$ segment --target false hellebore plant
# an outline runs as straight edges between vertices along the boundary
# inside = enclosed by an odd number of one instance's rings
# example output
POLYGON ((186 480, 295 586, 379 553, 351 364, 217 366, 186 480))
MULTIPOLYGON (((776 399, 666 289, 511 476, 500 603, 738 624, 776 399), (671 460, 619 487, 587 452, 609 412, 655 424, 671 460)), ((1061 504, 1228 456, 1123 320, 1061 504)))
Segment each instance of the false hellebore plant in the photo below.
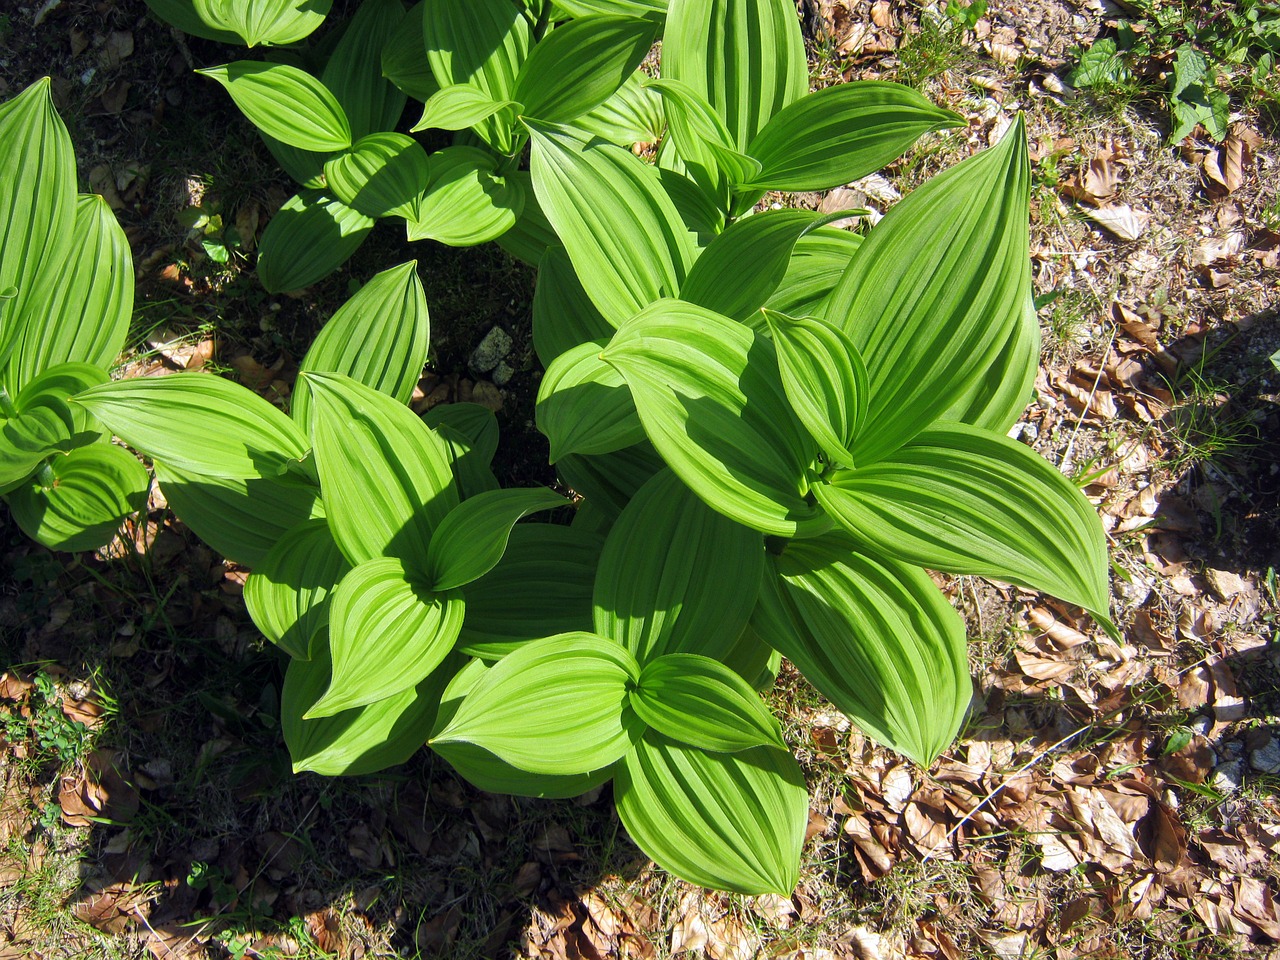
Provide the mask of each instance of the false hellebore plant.
POLYGON ((27 535, 51 548, 73 551, 98 548, 113 538, 124 518, 144 506, 150 478, 133 454, 113 444, 98 422, 67 403, 68 397, 109 378, 106 367, 117 359, 129 330, 134 292, 132 255, 122 229, 101 196, 77 194, 76 162, 70 137, 52 102, 48 78, 36 82, 0 108, 0 270, 0 492, 16 522, 27 535))

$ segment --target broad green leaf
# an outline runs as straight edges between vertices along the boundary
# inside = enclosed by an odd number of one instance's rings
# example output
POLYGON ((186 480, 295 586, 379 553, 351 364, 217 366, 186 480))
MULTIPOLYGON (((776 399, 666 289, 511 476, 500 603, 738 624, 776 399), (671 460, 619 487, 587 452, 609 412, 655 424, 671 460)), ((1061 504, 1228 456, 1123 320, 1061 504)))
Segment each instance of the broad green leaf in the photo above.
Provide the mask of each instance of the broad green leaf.
MULTIPOLYGON (((513 99, 516 78, 532 44, 532 28, 521 5, 505 0, 431 0, 423 6, 426 55, 439 86, 469 83, 496 101, 513 99)), ((514 146, 512 125, 495 116, 475 128, 480 137, 501 154, 508 154, 514 146)))
POLYGON ((458 635, 466 611, 460 592, 435 593, 411 581, 411 572, 396 558, 380 557, 357 564, 342 580, 333 593, 329 614, 329 645, 333 661, 331 682, 323 696, 306 711, 304 718, 323 717, 385 699, 419 684, 448 656, 458 635))
POLYGON ((150 458, 187 473, 221 478, 278 477, 288 468, 288 464, 306 458, 310 445, 305 434, 289 417, 254 392, 221 377, 197 372, 152 378, 139 378, 102 384, 77 395, 75 400, 129 445, 150 458))
POLYGON ((895 205, 860 246, 828 302, 825 317, 848 334, 866 363, 870 386, 869 407, 854 453, 859 465, 883 458, 935 420, 987 370, 1022 319, 1030 284, 1029 235, 1029 172, 1023 123, 1020 119, 997 145, 936 176, 895 205))
POLYGON ((425 0, 421 0, 405 13, 383 48, 381 58, 383 76, 409 97, 420 102, 428 100, 439 88, 425 55, 425 41, 423 33, 423 9, 425 0))
POLYGON ((783 385, 792 409, 811 437, 815 439, 829 463, 854 466, 852 448, 867 408, 868 378, 864 364, 855 346, 840 329, 818 318, 795 319, 766 309, 764 313, 775 347, 783 385))
POLYGON ((561 123, 572 121, 609 99, 633 74, 653 45, 657 27, 652 21, 624 16, 588 16, 558 27, 535 45, 517 76, 513 98, 523 104, 523 114, 546 122, 561 123))
MULTIPOLYGON (((234 34, 247 46, 292 44, 308 36, 320 26, 331 7, 332 0, 193 0, 192 7, 202 22, 216 31, 228 31, 234 34)), ((211 39, 225 39, 214 35, 211 39)), ((153 4, 153 9, 162 10, 153 4)))
POLYGON ((555 464, 562 456, 570 454, 596 454, 609 453, 636 444, 645 438, 630 391, 619 372, 600 358, 606 341, 591 341, 568 350, 552 362, 539 386, 536 413, 537 427, 550 441, 549 463, 555 464))
MULTIPOLYGON (((300 373, 323 372, 344 374, 407 405, 424 367, 430 347, 430 326, 428 306, 415 261, 410 261, 379 273, 345 302, 321 329, 299 366, 300 373)), ((298 380, 291 398, 292 420, 306 428, 309 422, 310 385, 304 377, 298 380)))
POLYGON ((660 140, 666 124, 661 95, 644 85, 649 77, 641 70, 636 70, 612 96, 575 120, 574 125, 582 130, 618 144, 626 146, 639 142, 650 143, 660 140))
MULTIPOLYGON (((320 483, 332 534, 344 554, 354 566, 378 557, 395 557, 421 577, 429 569, 428 544, 442 520, 459 503, 446 444, 411 411, 392 397, 340 374, 310 373, 302 375, 311 383, 311 432, 320 483)), ((343 663, 335 650, 335 663, 339 668, 343 663)))
POLYGON ((694 237, 695 257, 700 249, 706 247, 726 226, 726 212, 714 197, 685 175, 671 169, 659 168, 659 177, 663 188, 689 233, 694 237))
POLYGON ((402 0, 362 0, 341 35, 321 74, 323 85, 331 91, 349 119, 353 142, 372 134, 395 130, 404 110, 407 96, 383 75, 381 61, 383 49, 395 35, 405 12, 402 0))
POLYGON ((226 478, 189 473, 156 460, 154 466, 157 481, 170 508, 178 518, 217 553, 238 563, 253 567, 260 565, 278 542, 296 525, 323 514, 318 487, 297 476, 226 478))
POLYGON ((843 532, 833 532, 817 538, 789 543, 781 555, 770 559, 761 592, 761 602, 751 625, 802 672, 814 687, 870 736, 927 767, 954 739, 972 698, 963 622, 924 570, 917 566, 866 554, 843 532))
MULTIPOLYGON (((604 784, 612 774, 611 766, 583 774, 571 775, 536 774, 521 770, 501 760, 492 753, 474 744, 463 741, 431 743, 432 749, 445 759, 456 771, 478 789, 492 793, 552 799, 565 799, 578 796, 604 784)), ((450 722, 464 698, 490 670, 482 661, 473 660, 463 668, 449 684, 442 697, 434 731, 438 731, 450 722)))
POLYGON ((512 529, 519 520, 533 513, 567 505, 567 501, 554 491, 544 488, 490 490, 465 500, 445 516, 431 538, 428 556, 429 570, 428 581, 436 592, 445 592, 470 583, 491 570, 501 559, 512 529))
POLYGON ((106 384, 110 380, 105 370, 99 365, 83 362, 65 362, 50 366, 35 374, 17 395, 14 404, 20 415, 30 413, 44 407, 52 408, 66 425, 72 438, 82 434, 92 434, 94 437, 77 437, 77 445, 104 433, 101 426, 82 406, 70 403, 70 399, 91 387, 106 384))
POLYGON ((465 586, 466 614, 458 644, 460 652, 490 660, 501 658, 528 641, 563 633, 589 631, 592 627, 592 589, 603 542, 600 537, 571 527, 541 523, 518 524, 511 532, 507 548, 498 564, 482 577, 465 586))
POLYGON ((808 93, 808 65, 796 7, 792 0, 671 0, 662 47, 662 77, 684 82, 709 103, 726 124, 737 150, 743 152, 776 113, 808 93))
POLYGON ((289 530, 254 568, 245 584, 244 593, 245 604, 256 625, 263 635, 294 659, 311 660, 318 636, 323 641, 333 591, 351 567, 339 549, 324 518, 303 522, 289 530))
POLYGON ((537 267, 550 248, 559 245, 558 237, 539 205, 533 190, 531 176, 527 170, 515 170, 505 177, 506 182, 523 197, 523 205, 516 222, 495 240, 500 248, 512 257, 530 266, 537 267))
POLYGON ((573 348, 590 341, 607 340, 615 329, 600 313, 584 290, 563 248, 557 245, 548 249, 540 261, 532 306, 533 339, 536 352, 544 367, 549 368, 556 359, 573 348))
POLYGON ((786 750, 780 726, 758 695, 745 680, 718 660, 689 653, 665 654, 643 666, 637 686, 630 692, 630 702, 637 715, 653 729, 678 743, 714 752, 736 752, 759 746, 772 745, 786 750))
POLYGON ((637 17, 646 17, 660 21, 665 16, 669 0, 556 0, 556 6, 573 17, 583 17, 600 14, 637 17))
POLYGON ((649 730, 627 755, 615 772, 614 796, 621 822, 637 845, 667 871, 696 885, 751 895, 767 893, 790 895, 798 881, 799 863, 808 815, 808 798, 804 777, 791 753, 774 747, 758 747, 738 753, 712 753, 677 743, 649 730))
POLYGON ((876 171, 901 155, 923 134, 965 124, 963 116, 935 106, 917 92, 899 84, 877 81, 857 81, 828 87, 797 100, 771 118, 745 151, 761 165, 757 177, 744 182, 757 189, 795 191, 825 190, 858 179, 876 171))
POLYGON ((409 240, 433 239, 451 246, 470 246, 495 239, 511 228, 519 219, 526 198, 518 179, 496 176, 496 159, 481 149, 464 146, 452 146, 430 155, 431 177, 427 190, 416 200, 407 224, 409 240))
POLYGON ((460 130, 468 129, 497 114, 504 114, 503 118, 507 124, 511 124, 522 105, 515 100, 496 100, 484 91, 467 83, 444 85, 426 101, 422 115, 411 129, 416 132, 429 129, 460 130))
POLYGON ((83 408, 68 402, 70 397, 93 385, 105 383, 108 376, 99 368, 88 364, 74 363, 53 367, 33 379, 13 402, 15 416, 7 418, 0 416, 0 494, 13 490, 34 473, 47 458, 57 452, 66 452, 100 438, 101 430, 83 408))
POLYGON ((65 263, 47 262, 34 281, 37 287, 17 336, 4 380, 11 391, 20 390, 41 372, 62 363, 81 362, 109 368, 122 350, 132 316, 134 295, 134 269, 129 243, 108 205, 98 195, 82 195, 77 205, 74 232, 78 247, 65 263))
POLYGON ((587 294, 611 324, 618 325, 655 300, 677 294, 693 258, 693 240, 683 228, 679 215, 662 188, 658 173, 621 146, 609 144, 572 129, 526 120, 532 135, 531 168, 534 188, 540 205, 557 232, 587 294))
POLYGON ((347 149, 352 143, 352 130, 344 110, 327 87, 314 77, 293 66, 255 61, 238 61, 221 66, 196 71, 222 84, 248 119, 263 132, 299 149, 322 152, 347 149))
POLYGON ((645 433, 674 472, 712 508, 753 529, 779 536, 811 535, 826 525, 820 510, 807 499, 807 475, 816 450, 791 411, 779 377, 772 343, 735 321, 682 301, 664 300, 649 307, 621 327, 602 355, 617 368, 630 386, 645 433))
POLYGON ((766 303, 766 307, 791 316, 827 316, 825 302, 843 274, 862 240, 862 236, 843 229, 832 227, 818 227, 800 238, 792 249, 785 275, 766 303))
POLYGON ((314 660, 290 660, 280 697, 281 727, 295 773, 310 771, 326 776, 369 774, 403 763, 424 745, 436 718, 441 695, 461 658, 452 658, 417 685, 385 699, 327 717, 305 720, 304 715, 319 698, 331 682, 331 658, 326 644, 318 644, 314 660))
POLYGON ((16 288, 16 296, 4 303, 0 318, 0 373, 4 372, 10 348, 27 315, 27 304, 38 298, 40 292, 34 282, 44 263, 63 265, 72 249, 76 211, 76 163, 70 137, 53 104, 48 77, 29 85, 22 93, 0 106, 0 169, 6 173, 0 178, 0 291, 16 288))
POLYGON ((601 769, 621 758, 644 729, 628 703, 628 689, 637 679, 640 667, 620 644, 586 633, 569 633, 534 641, 518 648, 493 666, 468 694, 448 724, 431 739, 432 747, 462 740, 484 748, 511 765, 528 772, 565 775, 582 774, 601 769))
POLYGON ((570 455, 561 458, 555 467, 568 486, 604 512, 607 517, 614 518, 623 510, 642 486, 666 464, 647 440, 640 444, 607 454, 586 456, 570 455))
POLYGON ((410 137, 396 133, 373 133, 359 140, 349 151, 331 158, 325 165, 325 176, 330 190, 342 202, 368 217, 378 218, 390 215, 410 216, 416 199, 427 187, 430 177, 428 156, 422 146, 410 137))
POLYGON ((374 225, 373 220, 320 191, 304 190, 287 201, 269 222, 260 240, 257 267, 259 280, 268 291, 275 293, 297 290, 317 282, 342 266, 361 245, 374 225))
POLYGON ((145 0, 147 5, 158 18, 178 28, 184 33, 227 44, 237 44, 243 42, 239 36, 230 30, 222 29, 205 22, 196 11, 193 0, 145 0))
POLYGON ((454 478, 461 498, 465 499, 500 487, 491 467, 492 460, 498 444, 498 425, 492 411, 473 403, 450 403, 436 406, 424 416, 424 420, 448 446, 454 478))
POLYGON ((46 487, 36 480, 8 494, 9 509, 14 519, 27 536, 51 549, 72 552, 97 549, 112 540, 126 517, 145 508, 150 481, 146 470, 135 456, 122 448, 103 441, 74 449, 64 456, 55 456, 50 463, 53 483, 46 487))
POLYGON ((763 536, 709 509, 669 470, 662 470, 640 488, 613 525, 600 558, 593 598, 594 630, 626 646, 642 665, 669 653, 695 653, 720 660, 734 647, 756 604, 754 588, 764 564, 763 536))
POLYGON ((786 276, 792 253, 798 242, 815 223, 816 215, 808 211, 794 210, 766 211, 741 219, 710 241, 693 265, 680 291, 681 299, 746 323, 766 302, 786 276), (750 270, 742 269, 745 264, 750 264, 750 270))
POLYGON ((723 204, 727 205, 729 190, 735 185, 751 182, 759 175, 761 167, 757 161, 738 150, 734 137, 714 109, 698 91, 677 79, 662 79, 648 84, 662 95, 673 143, 690 177, 723 204))
POLYGON ((1108 627, 1108 569, 1105 538, 1095 511, 1079 490, 1049 463, 1022 444, 975 427, 939 422, 882 461, 850 471, 837 471, 813 490, 822 504, 858 543, 877 553, 940 571, 987 576, 1045 592, 1083 607, 1108 627))
POLYGON ((753 689, 764 692, 773 686, 780 667, 781 655, 770 646, 753 627, 749 622, 731 649, 720 661, 745 679, 753 689))
POLYGON ((325 191, 324 169, 325 163, 334 155, 334 151, 311 151, 299 149, 259 131, 259 137, 282 168, 305 190, 325 191))
POLYGON ((1003 435, 1018 421, 1031 399, 1039 363, 1041 343, 1039 323, 1030 290, 1028 291, 1025 308, 1019 321, 1013 324, 1008 339, 989 365, 964 393, 956 397, 952 405, 941 415, 940 420, 961 422, 991 430, 1003 435))

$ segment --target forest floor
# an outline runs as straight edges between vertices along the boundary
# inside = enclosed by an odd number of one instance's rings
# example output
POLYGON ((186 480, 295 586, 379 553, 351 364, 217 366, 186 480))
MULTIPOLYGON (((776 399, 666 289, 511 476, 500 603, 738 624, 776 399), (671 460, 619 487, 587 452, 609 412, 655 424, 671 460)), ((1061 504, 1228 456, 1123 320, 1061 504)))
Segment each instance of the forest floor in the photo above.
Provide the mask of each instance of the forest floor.
MULTIPOLYGON (((75 558, 31 545, 0 515, 0 786, 0 957, 186 958, 431 956, 801 958, 1280 958, 1280 649, 1275 636, 1280 545, 1280 80, 1224 65, 1233 113, 1221 143, 1201 126, 1172 144, 1167 77, 1192 20, 1152 22, 1107 0, 993 0, 982 18, 895 0, 803 0, 816 84, 877 77, 910 83, 969 119, 968 128, 930 138, 886 171, 835 192, 778 201, 881 211, 927 176, 994 142, 1020 111, 1027 119, 1033 162, 1032 258, 1045 346, 1034 400, 1015 432, 1079 483, 1102 514, 1110 542, 1119 645, 1060 605, 1019 589, 964 577, 942 581, 970 627, 975 708, 958 742, 928 771, 869 743, 785 666, 773 702, 807 775, 812 801, 801 882, 791 898, 715 895, 665 876, 630 843, 601 791, 561 803, 482 795, 425 752, 381 776, 336 780, 291 773, 277 721, 281 658, 255 632, 240 595, 245 573, 212 554, 168 514, 161 499, 107 551, 75 558), (1135 35, 1147 48, 1092 64, 1101 77, 1084 91, 1069 82, 1082 50, 1135 35)), ((337 275, 298 296, 268 297, 252 275, 254 237, 292 189, 223 92, 191 71, 240 53, 179 35, 150 16, 141 0, 30 0, 0 13, 0 99, 48 73, 75 141, 83 188, 104 194, 128 230, 140 287, 130 374, 201 368, 227 373, 269 395, 286 394, 308 340, 360 279, 415 256, 430 299, 434 351, 416 406, 469 398, 498 409, 503 441, 495 467, 502 483, 556 483, 531 415, 539 372, 528 329, 533 272, 493 248, 412 247, 384 229, 337 275), (468 368, 471 353, 495 326, 511 337, 502 386, 468 368)))

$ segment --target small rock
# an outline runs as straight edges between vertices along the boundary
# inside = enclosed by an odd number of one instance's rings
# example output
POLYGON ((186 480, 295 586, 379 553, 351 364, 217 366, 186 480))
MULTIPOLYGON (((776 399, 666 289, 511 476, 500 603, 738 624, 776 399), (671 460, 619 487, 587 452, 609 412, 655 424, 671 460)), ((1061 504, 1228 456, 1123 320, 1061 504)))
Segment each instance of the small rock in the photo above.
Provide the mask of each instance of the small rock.
POLYGON ((1244 764, 1242 760, 1234 760, 1217 765, 1214 769, 1210 781, 1211 788, 1221 793, 1233 793, 1239 790, 1243 784, 1244 764))
POLYGON ((501 411, 503 404, 501 391, 492 383, 481 381, 475 384, 470 400, 495 412, 501 411))
POLYGON ((511 366, 504 361, 500 361, 494 369, 491 375, 491 378, 494 384, 500 387, 507 386, 516 371, 511 366))
POLYGON ((1212 720, 1207 716, 1198 716, 1198 717, 1189 724, 1190 729, 1195 733, 1202 736, 1207 735, 1212 726, 1212 720))
POLYGON ((1250 766, 1256 771, 1267 774, 1280 774, 1280 742, 1273 737, 1260 747, 1250 751, 1250 766))
POLYGON ((475 349, 470 357, 470 367, 477 372, 488 372, 494 369, 510 350, 512 346, 512 339, 501 327, 494 326, 475 349))
POLYGON ((1247 586, 1244 580, 1238 575, 1232 572, 1210 568, 1205 570, 1205 578, 1213 592, 1222 600, 1226 601, 1246 590, 1247 586))
POLYGON ((1232 740, 1222 744, 1220 752, 1223 757, 1229 761, 1240 759, 1244 753, 1244 744, 1237 740, 1232 740))

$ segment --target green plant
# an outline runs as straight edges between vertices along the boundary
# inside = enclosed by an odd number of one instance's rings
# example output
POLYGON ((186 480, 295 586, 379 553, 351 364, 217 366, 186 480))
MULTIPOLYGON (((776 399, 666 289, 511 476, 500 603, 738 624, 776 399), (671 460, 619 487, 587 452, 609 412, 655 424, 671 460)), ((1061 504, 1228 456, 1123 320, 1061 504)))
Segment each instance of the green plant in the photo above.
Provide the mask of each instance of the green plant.
POLYGON ((67 403, 68 396, 109 378, 105 368, 117 358, 127 334, 133 302, 133 270, 129 242, 102 198, 76 194, 75 160, 69 135, 52 104, 48 79, 37 82, 0 108, 0 167, 10 172, 0 184, 0 346, 0 490, 16 522, 28 536, 53 549, 74 550, 96 549, 114 537, 123 519, 144 505, 149 483, 145 470, 131 454, 113 444, 98 423, 67 403))

